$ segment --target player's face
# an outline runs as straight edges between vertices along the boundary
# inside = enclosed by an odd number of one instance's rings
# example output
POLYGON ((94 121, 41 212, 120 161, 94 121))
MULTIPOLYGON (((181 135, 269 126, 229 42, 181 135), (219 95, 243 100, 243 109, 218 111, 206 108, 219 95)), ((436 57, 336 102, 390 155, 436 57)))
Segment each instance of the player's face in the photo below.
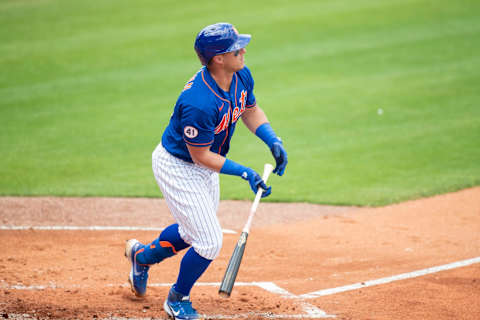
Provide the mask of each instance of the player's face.
POLYGON ((225 67, 230 70, 234 72, 241 70, 244 66, 244 56, 246 52, 246 51, 247 50, 244 48, 231 52, 229 52, 225 54, 225 67))

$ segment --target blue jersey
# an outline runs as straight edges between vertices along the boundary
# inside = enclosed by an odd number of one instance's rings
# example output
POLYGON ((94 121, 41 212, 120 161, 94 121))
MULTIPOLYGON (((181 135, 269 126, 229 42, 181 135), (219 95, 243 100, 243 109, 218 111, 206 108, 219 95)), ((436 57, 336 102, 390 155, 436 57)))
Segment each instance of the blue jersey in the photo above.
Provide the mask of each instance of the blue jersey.
POLYGON ((223 156, 228 153, 231 139, 235 129, 236 123, 245 110, 256 106, 256 101, 253 92, 254 82, 249 69, 245 67, 233 75, 229 93, 220 88, 210 74, 207 68, 203 67, 187 82, 177 101, 169 123, 162 136, 162 145, 172 155, 188 162, 193 162, 187 148, 186 144, 197 147, 205 147, 210 146, 210 150, 223 156))

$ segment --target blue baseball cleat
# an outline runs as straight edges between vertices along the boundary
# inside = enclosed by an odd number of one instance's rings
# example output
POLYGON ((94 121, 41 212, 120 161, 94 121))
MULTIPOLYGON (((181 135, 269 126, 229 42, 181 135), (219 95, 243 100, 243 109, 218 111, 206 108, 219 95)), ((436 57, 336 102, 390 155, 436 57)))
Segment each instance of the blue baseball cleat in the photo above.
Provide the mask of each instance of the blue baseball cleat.
POLYGON ((200 316, 192 306, 189 296, 184 296, 176 291, 172 288, 169 293, 168 297, 165 301, 164 305, 164 309, 169 316, 176 320, 185 320, 202 319, 200 316))
POLYGON ((141 297, 145 296, 146 292, 147 283, 148 277, 148 271, 150 266, 146 265, 142 265, 136 262, 136 253, 143 251, 143 246, 138 240, 134 239, 127 240, 125 251, 125 255, 132 265, 128 280, 131 286, 131 290, 136 296, 141 297))

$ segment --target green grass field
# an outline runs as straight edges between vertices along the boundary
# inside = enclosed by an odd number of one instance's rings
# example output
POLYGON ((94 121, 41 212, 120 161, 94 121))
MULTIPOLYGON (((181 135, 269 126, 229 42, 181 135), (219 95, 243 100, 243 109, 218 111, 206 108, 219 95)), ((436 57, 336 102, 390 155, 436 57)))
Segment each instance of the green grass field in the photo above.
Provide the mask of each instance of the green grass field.
MULTIPOLYGON (((151 172, 151 153, 159 140, 183 85, 200 67, 192 47, 195 35, 205 25, 226 20, 235 24, 241 33, 251 33, 253 37, 246 58, 256 81, 255 93, 259 104, 267 113, 275 130, 284 140, 290 158, 285 177, 272 177, 273 194, 267 201, 295 201, 332 204, 379 205, 480 185, 480 2, 472 0, 448 1, 444 0, 272 1, 214 2, 182 1, 117 1, 1 0, 0 7, 0 195, 119 196, 161 197, 151 172)), ((229 157, 261 172, 264 162, 273 160, 266 146, 239 123, 229 157)), ((236 177, 222 176, 222 199, 252 199, 253 195, 246 182, 236 177)))

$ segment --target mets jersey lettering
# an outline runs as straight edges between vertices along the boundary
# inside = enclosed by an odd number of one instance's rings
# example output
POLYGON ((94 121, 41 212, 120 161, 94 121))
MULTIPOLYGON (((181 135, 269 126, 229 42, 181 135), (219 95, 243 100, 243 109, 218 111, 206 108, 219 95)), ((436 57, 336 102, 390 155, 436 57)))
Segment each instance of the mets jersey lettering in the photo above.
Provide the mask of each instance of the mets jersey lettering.
POLYGON ((186 145, 201 147, 210 146, 211 151, 225 156, 228 152, 232 136, 237 122, 246 109, 256 107, 255 97, 253 93, 254 82, 249 69, 245 67, 233 75, 230 89, 227 93, 218 86, 206 67, 202 67, 186 84, 178 99, 169 123, 162 137, 162 144, 169 153, 185 161, 193 162, 187 149, 186 145))
MULTIPOLYGON (((240 104, 240 109, 239 107, 235 107, 233 111, 232 122, 233 123, 237 122, 238 120, 245 110, 247 92, 244 90, 242 90, 240 100, 239 98, 240 104)), ((228 128, 229 123, 231 114, 229 109, 227 113, 223 115, 222 119, 220 123, 215 129, 215 134, 217 134, 228 128)), ((223 109, 223 104, 222 107, 223 109)))

